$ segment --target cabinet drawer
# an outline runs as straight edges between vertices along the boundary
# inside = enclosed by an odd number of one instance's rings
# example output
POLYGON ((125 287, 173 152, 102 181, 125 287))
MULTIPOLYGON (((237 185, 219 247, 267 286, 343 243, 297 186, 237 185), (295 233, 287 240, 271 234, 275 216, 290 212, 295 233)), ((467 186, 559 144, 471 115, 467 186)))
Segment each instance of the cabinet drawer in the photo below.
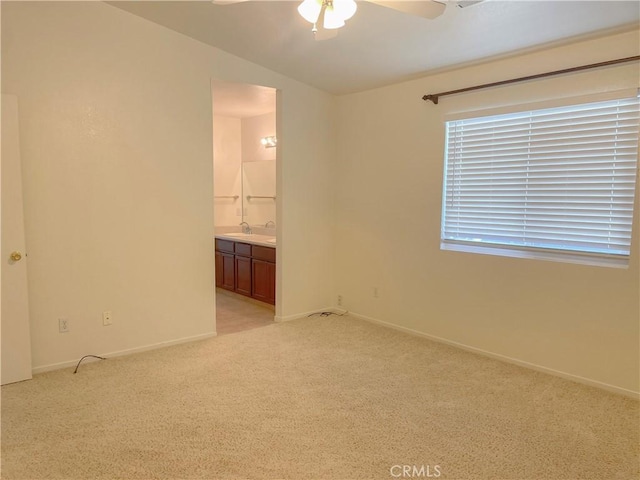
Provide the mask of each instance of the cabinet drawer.
POLYGON ((276 252, 275 248, 265 247, 261 246, 253 245, 252 250, 252 257, 256 259, 262 260, 275 263, 276 261, 276 252))
POLYGON ((235 254, 250 257, 251 255, 251 246, 250 244, 240 243, 236 242, 235 247, 235 254))
POLYGON ((227 240, 217 239, 215 241, 215 249, 218 251, 226 252, 230 253, 234 253, 234 244, 235 242, 227 240))

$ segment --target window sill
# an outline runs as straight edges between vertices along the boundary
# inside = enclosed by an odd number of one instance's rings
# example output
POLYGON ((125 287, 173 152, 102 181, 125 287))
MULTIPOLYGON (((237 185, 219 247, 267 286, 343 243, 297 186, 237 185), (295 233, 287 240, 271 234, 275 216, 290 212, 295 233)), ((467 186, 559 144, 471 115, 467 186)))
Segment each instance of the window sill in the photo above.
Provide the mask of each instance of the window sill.
POLYGON ((459 243, 448 241, 441 241, 440 250, 490 255, 548 261, 603 267, 618 268, 628 269, 629 261, 629 256, 620 257, 601 255, 551 251, 542 249, 532 249, 494 245, 490 246, 484 245, 474 245, 463 243, 459 243))

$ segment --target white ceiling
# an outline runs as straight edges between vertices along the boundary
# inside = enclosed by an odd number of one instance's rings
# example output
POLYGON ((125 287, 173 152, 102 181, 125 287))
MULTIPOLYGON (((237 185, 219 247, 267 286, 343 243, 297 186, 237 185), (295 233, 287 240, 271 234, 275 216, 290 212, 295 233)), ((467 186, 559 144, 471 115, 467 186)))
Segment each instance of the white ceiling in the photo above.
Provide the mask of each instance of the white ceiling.
MULTIPOLYGON (((297 80, 334 94, 342 94, 360 91, 420 76, 432 71, 480 61, 583 37, 608 33, 613 30, 637 28, 640 18, 640 1, 630 1, 543 1, 489 0, 461 9, 450 1, 443 15, 433 20, 413 16, 364 1, 358 1, 358 10, 334 39, 316 43, 310 30, 311 26, 296 12, 299 1, 251 1, 230 5, 215 5, 208 1, 128 1, 108 2, 115 6, 297 80)), ((567 67, 574 66, 568 60, 567 67)))

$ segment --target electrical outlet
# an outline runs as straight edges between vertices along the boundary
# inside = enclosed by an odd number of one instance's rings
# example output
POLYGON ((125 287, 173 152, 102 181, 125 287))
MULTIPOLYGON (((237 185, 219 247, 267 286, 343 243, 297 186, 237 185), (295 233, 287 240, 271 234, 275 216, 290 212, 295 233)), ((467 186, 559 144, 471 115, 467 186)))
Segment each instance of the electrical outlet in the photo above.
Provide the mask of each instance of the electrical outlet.
POLYGON ((338 295, 337 298, 337 304, 338 306, 342 306, 343 299, 342 295, 338 295))
POLYGON ((112 315, 111 311, 104 311, 103 314, 103 326, 107 326, 112 325, 112 315))
POLYGON ((69 323, 68 319, 64 318, 60 318, 58 319, 59 323, 59 333, 65 333, 69 332, 69 323))
POLYGON ((375 298, 379 298, 379 291, 378 287, 373 287, 373 297, 375 298))

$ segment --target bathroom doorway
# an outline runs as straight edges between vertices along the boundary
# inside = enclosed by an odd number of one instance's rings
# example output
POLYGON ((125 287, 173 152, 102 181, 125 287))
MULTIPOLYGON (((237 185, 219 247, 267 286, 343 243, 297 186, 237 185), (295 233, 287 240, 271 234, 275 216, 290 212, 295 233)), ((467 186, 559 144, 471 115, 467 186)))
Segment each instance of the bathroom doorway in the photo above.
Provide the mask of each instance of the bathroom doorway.
POLYGON ((213 119, 214 244, 216 263, 216 330, 219 335, 235 333, 272 324, 275 316, 277 244, 276 170, 277 152, 276 109, 276 88, 213 80, 212 85, 213 119))

